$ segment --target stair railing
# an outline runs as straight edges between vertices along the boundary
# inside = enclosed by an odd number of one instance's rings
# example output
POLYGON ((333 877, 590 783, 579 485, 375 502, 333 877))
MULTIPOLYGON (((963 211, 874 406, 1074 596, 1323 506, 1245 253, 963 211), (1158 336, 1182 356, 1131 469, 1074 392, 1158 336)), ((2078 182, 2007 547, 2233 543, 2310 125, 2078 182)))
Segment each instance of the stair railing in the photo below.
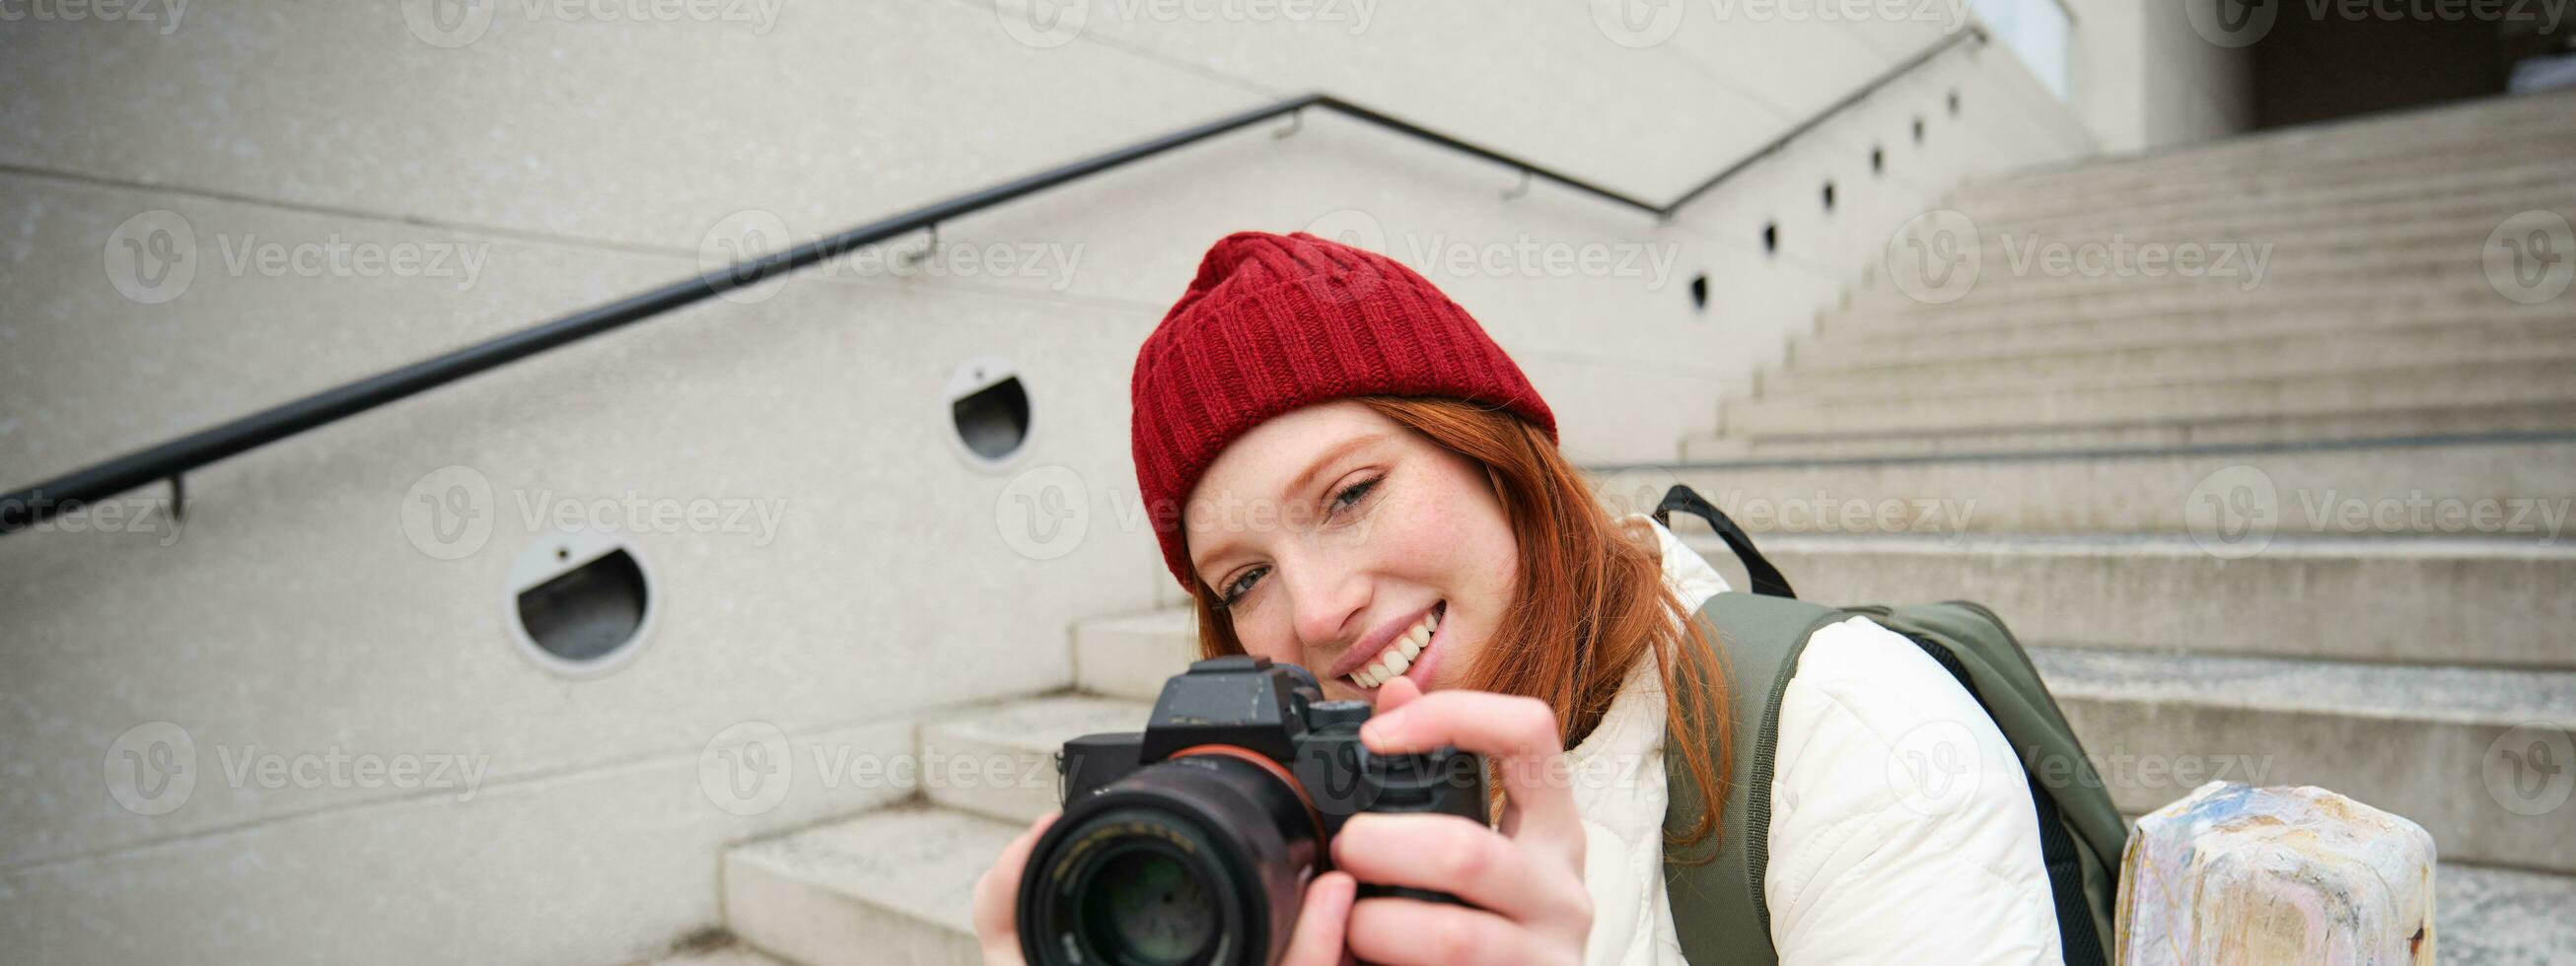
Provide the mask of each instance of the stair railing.
POLYGON ((1673 200, 1660 205, 1322 93, 1309 93, 1163 135, 865 224, 782 252, 732 265, 303 397, 0 496, 0 536, 27 529, 59 514, 160 481, 169 482, 173 515, 184 512, 184 473, 219 460, 567 344, 657 316, 911 232, 936 229, 937 224, 1287 114, 1293 123, 1308 109, 1325 110, 1481 159, 1665 220, 1687 204, 1832 118, 1961 43, 1985 44, 1988 34, 1972 23, 1882 73, 1673 200))

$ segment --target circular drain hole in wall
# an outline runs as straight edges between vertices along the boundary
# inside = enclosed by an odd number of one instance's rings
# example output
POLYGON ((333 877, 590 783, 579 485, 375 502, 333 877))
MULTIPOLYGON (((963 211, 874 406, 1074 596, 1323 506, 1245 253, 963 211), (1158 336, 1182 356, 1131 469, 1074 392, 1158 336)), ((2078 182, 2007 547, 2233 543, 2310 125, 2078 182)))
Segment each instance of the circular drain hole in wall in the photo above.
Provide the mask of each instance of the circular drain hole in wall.
POLYGON ((612 534, 588 531, 554 533, 530 546, 513 565, 506 603, 512 635, 524 655, 549 671, 567 676, 588 677, 607 673, 633 659, 648 635, 654 608, 654 596, 646 569, 631 548, 612 534))
POLYGON ((1009 361, 994 357, 970 359, 952 374, 945 394, 953 431, 951 441, 970 464, 986 468, 999 468, 1024 450, 1033 429, 1032 406, 1026 387, 1009 361))

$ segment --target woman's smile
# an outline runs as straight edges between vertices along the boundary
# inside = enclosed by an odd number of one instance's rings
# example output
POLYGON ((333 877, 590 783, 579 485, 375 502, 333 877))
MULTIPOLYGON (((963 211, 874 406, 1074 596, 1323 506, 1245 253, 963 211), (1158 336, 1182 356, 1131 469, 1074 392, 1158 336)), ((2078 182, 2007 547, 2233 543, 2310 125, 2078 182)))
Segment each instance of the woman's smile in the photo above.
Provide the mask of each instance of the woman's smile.
POLYGON ((1427 691, 1435 666, 1434 647, 1446 640, 1443 625, 1448 603, 1443 599, 1403 627, 1392 631, 1383 630, 1334 662, 1335 679, 1351 685, 1367 694, 1397 675, 1410 676, 1427 691))

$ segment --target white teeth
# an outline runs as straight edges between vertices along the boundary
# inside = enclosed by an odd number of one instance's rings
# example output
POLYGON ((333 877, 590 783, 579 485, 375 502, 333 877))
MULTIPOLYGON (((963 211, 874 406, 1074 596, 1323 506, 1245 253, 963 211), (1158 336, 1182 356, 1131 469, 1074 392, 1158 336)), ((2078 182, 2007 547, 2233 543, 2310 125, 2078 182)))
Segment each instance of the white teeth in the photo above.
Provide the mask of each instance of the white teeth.
POLYGON ((1404 673, 1430 641, 1440 622, 1440 613, 1436 610, 1402 634, 1378 657, 1349 675, 1352 680, 1364 687, 1374 688, 1404 673))

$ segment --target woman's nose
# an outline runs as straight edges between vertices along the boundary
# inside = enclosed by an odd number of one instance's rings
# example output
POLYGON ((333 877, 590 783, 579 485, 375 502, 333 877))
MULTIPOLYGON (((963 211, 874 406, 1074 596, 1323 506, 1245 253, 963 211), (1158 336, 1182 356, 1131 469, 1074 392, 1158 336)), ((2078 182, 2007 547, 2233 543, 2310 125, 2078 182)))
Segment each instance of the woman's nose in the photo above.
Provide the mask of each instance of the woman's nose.
POLYGON ((1368 582, 1365 576, 1346 570, 1310 567, 1304 581, 1291 580, 1287 586, 1292 602, 1294 631, 1298 637, 1299 649, 1311 662, 1335 653, 1368 629, 1357 625, 1364 619, 1369 596, 1368 582))

